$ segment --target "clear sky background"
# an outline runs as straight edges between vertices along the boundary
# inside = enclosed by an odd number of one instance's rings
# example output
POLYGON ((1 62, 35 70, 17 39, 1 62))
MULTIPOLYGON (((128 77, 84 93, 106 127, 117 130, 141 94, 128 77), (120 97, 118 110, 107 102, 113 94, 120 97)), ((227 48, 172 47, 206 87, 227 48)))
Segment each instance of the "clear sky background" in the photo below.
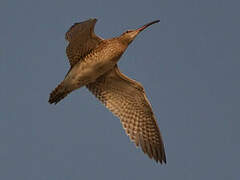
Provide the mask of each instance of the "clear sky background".
POLYGON ((37 1, 29 0, 0 0, 0 7, 0 125, 0 180, 61 180, 104 179, 125 180, 129 179, 146 180, 171 180, 175 179, 182 180, 239 180, 240 144, 240 121, 240 44, 239 1, 229 0, 157 0, 153 1, 125 0, 97 0, 93 1, 69 0, 41 0, 37 1), (130 77, 140 81, 144 86, 151 103, 164 139, 168 164, 164 165, 157 164, 145 155, 131 143, 125 134, 118 118, 114 116, 84 88, 77 90, 56 106, 48 104, 49 93, 64 77, 69 67, 65 52, 66 42, 64 38, 66 32, 73 23, 96 17, 98 20, 95 31, 100 37, 109 38, 120 35, 125 30, 138 27, 153 20, 160 19, 160 23, 154 25, 140 34, 130 46, 119 62, 121 71, 130 77))

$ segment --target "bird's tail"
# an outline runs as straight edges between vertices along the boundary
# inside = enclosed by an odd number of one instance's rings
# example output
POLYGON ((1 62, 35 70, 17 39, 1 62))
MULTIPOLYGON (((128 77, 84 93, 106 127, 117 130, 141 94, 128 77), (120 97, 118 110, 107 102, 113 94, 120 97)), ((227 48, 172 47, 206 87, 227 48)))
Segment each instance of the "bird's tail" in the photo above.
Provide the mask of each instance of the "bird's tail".
POLYGON ((54 103, 56 104, 68 95, 71 91, 69 91, 64 82, 64 81, 62 82, 52 91, 50 95, 48 103, 49 102, 50 104, 54 103))

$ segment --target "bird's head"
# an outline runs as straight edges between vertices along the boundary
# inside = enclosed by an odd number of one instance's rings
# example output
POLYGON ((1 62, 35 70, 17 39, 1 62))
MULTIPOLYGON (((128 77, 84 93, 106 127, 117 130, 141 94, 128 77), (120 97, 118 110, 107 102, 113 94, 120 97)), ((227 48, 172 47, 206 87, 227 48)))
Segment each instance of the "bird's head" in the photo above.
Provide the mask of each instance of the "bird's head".
POLYGON ((122 41, 123 42, 128 44, 129 45, 135 38, 139 33, 151 25, 157 23, 161 21, 159 20, 157 20, 146 24, 139 28, 134 30, 128 30, 121 35, 120 38, 122 41))

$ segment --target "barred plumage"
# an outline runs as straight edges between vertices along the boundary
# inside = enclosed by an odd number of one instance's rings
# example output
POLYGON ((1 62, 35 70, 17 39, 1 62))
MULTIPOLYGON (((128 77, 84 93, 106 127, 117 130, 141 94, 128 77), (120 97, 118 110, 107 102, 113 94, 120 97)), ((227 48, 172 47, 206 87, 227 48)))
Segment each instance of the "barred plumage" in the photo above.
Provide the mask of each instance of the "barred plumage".
POLYGON ((147 27, 159 21, 154 21, 143 26, 135 30, 128 31, 116 38, 105 40, 95 35, 94 30, 96 19, 90 19, 87 21, 76 23, 68 30, 65 37, 69 42, 66 51, 71 67, 64 80, 50 95, 49 102, 52 103, 57 103, 65 97, 72 91, 85 85, 112 113, 119 117, 120 120, 126 133, 134 143, 142 148, 143 152, 160 163, 166 163, 166 158, 163 141, 151 106, 146 96, 144 89, 141 84, 136 81, 129 78, 120 72, 117 66, 118 61, 128 46, 141 31, 147 27))
POLYGON ((133 80, 128 78, 120 72, 117 66, 107 73, 97 79, 96 82, 88 84, 87 87, 105 106, 117 116, 119 117, 127 134, 130 138, 137 146, 141 146, 144 153, 147 153, 150 158, 154 158, 156 161, 161 163, 166 161, 163 142, 153 113, 150 104, 147 99, 143 88, 140 84, 133 80))

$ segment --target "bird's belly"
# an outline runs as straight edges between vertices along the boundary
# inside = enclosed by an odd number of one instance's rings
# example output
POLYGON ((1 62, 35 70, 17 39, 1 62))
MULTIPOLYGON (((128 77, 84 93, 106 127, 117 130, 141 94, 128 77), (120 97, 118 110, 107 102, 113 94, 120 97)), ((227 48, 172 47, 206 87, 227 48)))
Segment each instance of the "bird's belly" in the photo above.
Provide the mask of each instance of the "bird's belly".
POLYGON ((83 86, 95 81, 96 79, 105 73, 110 70, 115 66, 116 62, 116 61, 111 60, 111 61, 100 60, 102 61, 84 61, 80 63, 75 65, 72 69, 67 76, 65 80, 72 85, 76 86, 76 88, 83 86))

